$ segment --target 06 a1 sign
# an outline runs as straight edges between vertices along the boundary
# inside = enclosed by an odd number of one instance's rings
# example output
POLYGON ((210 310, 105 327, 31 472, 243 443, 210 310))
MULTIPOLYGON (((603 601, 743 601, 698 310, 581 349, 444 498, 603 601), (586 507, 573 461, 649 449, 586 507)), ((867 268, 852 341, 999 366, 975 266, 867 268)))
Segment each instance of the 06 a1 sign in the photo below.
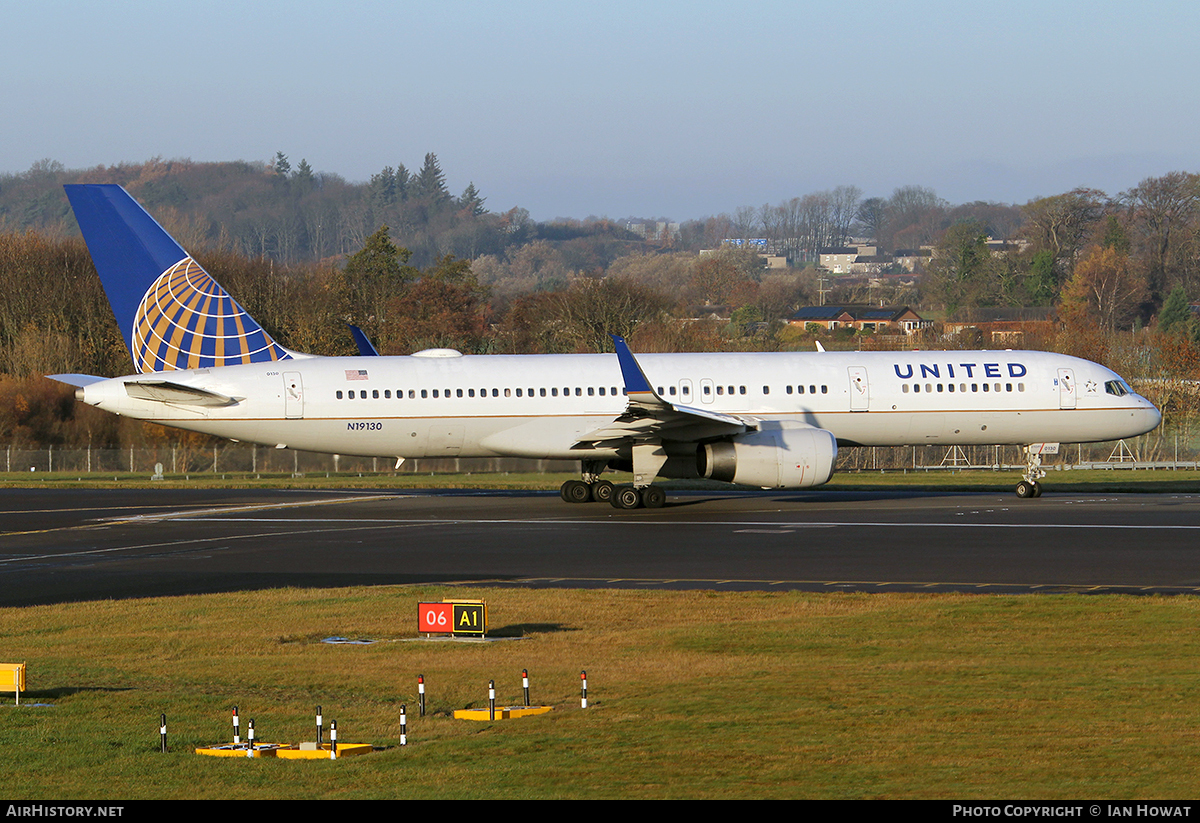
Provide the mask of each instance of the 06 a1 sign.
POLYGON ((482 601, 450 601, 437 603, 418 603, 418 632, 426 634, 443 634, 485 636, 487 629, 487 613, 486 604, 482 601))

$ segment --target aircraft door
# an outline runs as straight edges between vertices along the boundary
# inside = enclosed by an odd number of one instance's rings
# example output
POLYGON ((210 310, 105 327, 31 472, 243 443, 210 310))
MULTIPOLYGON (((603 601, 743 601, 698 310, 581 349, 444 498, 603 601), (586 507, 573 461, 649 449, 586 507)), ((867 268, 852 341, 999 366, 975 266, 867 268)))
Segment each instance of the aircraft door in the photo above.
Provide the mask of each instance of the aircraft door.
POLYGON ((869 411, 869 385, 866 367, 853 366, 848 368, 850 387, 850 410, 855 412, 860 411, 869 411))
POLYGON ((301 373, 294 371, 283 372, 285 417, 289 419, 298 419, 303 417, 303 391, 301 373))
POLYGON ((1073 369, 1061 368, 1058 371, 1058 379, 1060 403, 1060 409, 1076 409, 1077 395, 1074 376, 1073 369))
POLYGON ((691 405, 695 399, 692 392, 692 381, 689 379, 683 379, 678 383, 679 399, 683 405, 691 405))
POLYGON ((713 403, 715 398, 714 383, 712 379, 705 378, 700 381, 700 400, 707 405, 713 403))

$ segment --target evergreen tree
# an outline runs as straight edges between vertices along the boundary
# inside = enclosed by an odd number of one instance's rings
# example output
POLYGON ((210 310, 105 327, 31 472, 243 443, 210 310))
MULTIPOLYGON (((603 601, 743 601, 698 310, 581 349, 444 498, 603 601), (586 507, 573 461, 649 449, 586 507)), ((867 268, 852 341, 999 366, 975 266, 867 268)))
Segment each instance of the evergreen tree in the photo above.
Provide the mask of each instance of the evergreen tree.
POLYGON ((487 212, 483 205, 486 199, 481 197, 471 181, 460 197, 458 202, 461 209, 475 216, 479 216, 487 212))
POLYGON ((396 199, 401 202, 406 201, 409 197, 413 181, 413 177, 403 164, 399 164, 394 175, 394 179, 396 199))
POLYGON ((316 184, 315 175, 311 166, 302 158, 293 179, 298 181, 306 188, 310 188, 316 184))
POLYGON ((276 174, 283 178, 287 178, 289 176, 291 169, 287 156, 280 150, 276 155, 273 165, 274 170, 276 174))
POLYGON ((445 183, 445 176, 439 165, 436 154, 428 152, 425 156, 423 167, 413 180, 413 196, 418 199, 423 200, 427 205, 435 207, 447 204, 451 199, 445 183))
POLYGON ((396 191, 395 176, 392 167, 385 167, 381 172, 372 176, 369 184, 370 188, 372 201, 377 205, 384 206, 390 205, 396 201, 396 191))
POLYGON ((1169 335, 1180 335, 1190 333, 1191 329, 1192 316, 1185 290, 1182 286, 1177 286, 1170 294, 1165 301, 1158 317, 1158 329, 1161 333, 1169 335))

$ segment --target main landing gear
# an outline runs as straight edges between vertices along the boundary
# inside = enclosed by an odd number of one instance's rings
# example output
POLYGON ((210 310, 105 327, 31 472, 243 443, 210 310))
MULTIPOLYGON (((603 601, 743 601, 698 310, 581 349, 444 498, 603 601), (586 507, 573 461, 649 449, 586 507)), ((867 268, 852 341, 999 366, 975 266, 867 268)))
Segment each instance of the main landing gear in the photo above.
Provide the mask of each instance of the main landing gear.
POLYGON ((621 509, 652 508, 660 508, 665 505, 666 495, 662 488, 653 485, 640 488, 630 485, 616 485, 606 480, 599 480, 592 483, 578 480, 568 480, 560 487, 560 495, 564 501, 569 503, 608 502, 615 508, 621 509))
POLYGON ((1041 451, 1035 451, 1034 447, 1028 446, 1025 449, 1027 463, 1023 478, 1016 486, 1016 493, 1019 498, 1036 498, 1042 496, 1042 489, 1039 480, 1044 477, 1046 473, 1041 467, 1041 451))
POLYGON ((600 479, 601 472, 607 467, 607 463, 592 461, 582 461, 582 480, 569 480, 563 483, 560 489, 560 497, 567 503, 609 502, 614 508, 622 509, 651 508, 662 508, 666 501, 666 494, 661 488, 651 485, 616 485, 606 480, 600 479))

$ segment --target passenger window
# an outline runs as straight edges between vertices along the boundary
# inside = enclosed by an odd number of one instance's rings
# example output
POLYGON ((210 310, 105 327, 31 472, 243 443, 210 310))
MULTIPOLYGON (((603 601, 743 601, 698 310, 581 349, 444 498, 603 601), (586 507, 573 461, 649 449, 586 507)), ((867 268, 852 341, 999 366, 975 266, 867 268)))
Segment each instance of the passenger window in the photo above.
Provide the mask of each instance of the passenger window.
POLYGON ((343 399, 343 391, 339 390, 336 393, 336 398, 340 400, 341 399, 343 399))
POLYGON ((372 398, 375 399, 379 399, 379 390, 373 390, 372 393, 372 398))

